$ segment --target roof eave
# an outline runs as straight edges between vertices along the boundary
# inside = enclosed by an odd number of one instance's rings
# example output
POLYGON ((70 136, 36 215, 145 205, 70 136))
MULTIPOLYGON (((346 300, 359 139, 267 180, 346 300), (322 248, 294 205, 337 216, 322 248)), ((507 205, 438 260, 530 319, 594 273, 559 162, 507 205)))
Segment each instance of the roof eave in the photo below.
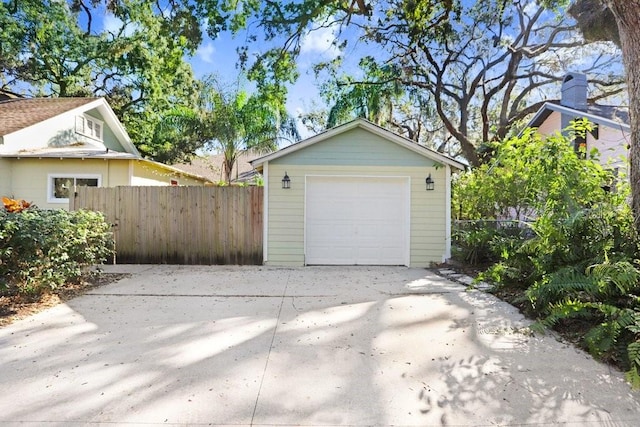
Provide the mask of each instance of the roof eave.
MULTIPOLYGON (((547 102, 539 109, 531 120, 527 124, 524 128, 535 128, 540 126, 549 116, 553 112, 558 112, 568 114, 585 118, 594 123, 620 130, 626 132, 630 132, 630 126, 610 119, 579 110, 557 104, 549 103, 547 102)), ((522 130, 519 134, 520 137, 523 132, 522 130)))
POLYGON ((75 153, 56 153, 48 152, 46 153, 1 153, 0 158, 37 158, 68 159, 89 159, 112 160, 139 160, 139 157, 131 153, 122 153, 122 155, 116 155, 104 153, 103 154, 83 153, 79 154, 75 153))
POLYGON ((92 101, 74 108, 68 110, 39 122, 3 135, 2 138, 22 132, 34 126, 37 126, 47 122, 57 120, 60 115, 69 114, 75 115, 86 112, 93 109, 97 109, 102 115, 105 121, 116 136, 118 140, 128 152, 133 154, 140 159, 142 156, 133 143, 126 130, 104 98, 97 98, 92 101))

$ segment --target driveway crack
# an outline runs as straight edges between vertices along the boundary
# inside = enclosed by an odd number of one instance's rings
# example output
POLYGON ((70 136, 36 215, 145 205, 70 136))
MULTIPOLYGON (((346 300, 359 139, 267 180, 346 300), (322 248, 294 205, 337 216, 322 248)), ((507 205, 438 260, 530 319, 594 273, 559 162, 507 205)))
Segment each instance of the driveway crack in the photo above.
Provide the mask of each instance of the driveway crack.
POLYGON ((287 294, 287 292, 290 276, 290 272, 287 276, 286 282, 282 293, 280 305, 278 311, 276 322, 270 344, 262 376, 258 390, 250 424, 250 426, 254 426, 254 421, 258 405, 262 389, 268 366, 273 345, 275 341, 275 337, 277 332, 284 303, 285 298, 287 294))

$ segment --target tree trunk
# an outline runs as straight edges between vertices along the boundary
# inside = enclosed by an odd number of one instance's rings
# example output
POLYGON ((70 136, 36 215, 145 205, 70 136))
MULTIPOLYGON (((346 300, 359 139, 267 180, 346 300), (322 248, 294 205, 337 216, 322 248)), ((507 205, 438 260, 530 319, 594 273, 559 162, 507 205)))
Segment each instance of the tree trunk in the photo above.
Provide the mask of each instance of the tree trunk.
POLYGON ((628 90, 631 131, 629 156, 630 172, 629 176, 632 195, 632 208, 636 230, 640 230, 640 125, 638 121, 640 117, 640 51, 638 47, 640 43, 640 0, 605 0, 615 16, 618 26, 621 48, 625 67, 628 90))
POLYGON ((225 178, 226 183, 227 185, 231 185, 232 175, 233 166, 235 161, 235 157, 228 158, 225 154, 225 157, 223 161, 223 171, 225 178))

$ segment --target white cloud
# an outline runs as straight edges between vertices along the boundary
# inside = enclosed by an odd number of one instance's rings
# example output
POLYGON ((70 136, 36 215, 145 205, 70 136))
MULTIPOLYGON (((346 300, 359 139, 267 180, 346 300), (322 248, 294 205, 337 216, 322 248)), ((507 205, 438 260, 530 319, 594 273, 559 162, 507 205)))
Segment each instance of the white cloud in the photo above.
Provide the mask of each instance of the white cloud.
POLYGON ((331 27, 324 27, 313 30, 306 34, 302 41, 301 48, 301 54, 319 54, 326 58, 336 58, 340 53, 339 48, 333 44, 336 38, 336 29, 331 27))
POLYGON ((212 42, 208 42, 200 45, 196 51, 196 55, 201 61, 209 64, 213 63, 213 56, 216 50, 212 42))
POLYGON ((115 33, 122 27, 123 21, 111 14, 107 14, 104 16, 103 23, 103 30, 107 31, 108 32, 115 33))
MULTIPOLYGON (((103 26, 103 31, 116 35, 118 35, 123 27, 124 23, 121 19, 110 13, 108 13, 104 16, 102 24, 103 26)), ((139 25, 129 23, 125 27, 123 33, 120 35, 127 37, 132 35, 136 30, 140 28, 139 25)))
POLYGON ((525 6, 524 11, 528 16, 531 16, 536 13, 536 12, 540 6, 537 1, 532 0, 525 6))

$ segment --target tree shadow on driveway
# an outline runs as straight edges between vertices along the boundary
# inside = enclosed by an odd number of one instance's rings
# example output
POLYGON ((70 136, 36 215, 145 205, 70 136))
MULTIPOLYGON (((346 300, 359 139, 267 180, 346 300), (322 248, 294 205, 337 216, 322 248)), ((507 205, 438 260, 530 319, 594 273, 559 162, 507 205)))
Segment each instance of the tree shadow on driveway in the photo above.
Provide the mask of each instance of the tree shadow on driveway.
POLYGON ((20 400, 0 399, 0 421, 4 424, 25 421, 58 424, 122 423, 244 425, 465 425, 566 423, 616 425, 636 425, 640 408, 638 394, 630 391, 620 374, 549 336, 532 336, 524 329, 528 323, 511 307, 481 292, 472 292, 421 269, 367 267, 279 269, 260 267, 193 267, 157 266, 142 273, 0 330, 1 395, 20 396, 20 400))

